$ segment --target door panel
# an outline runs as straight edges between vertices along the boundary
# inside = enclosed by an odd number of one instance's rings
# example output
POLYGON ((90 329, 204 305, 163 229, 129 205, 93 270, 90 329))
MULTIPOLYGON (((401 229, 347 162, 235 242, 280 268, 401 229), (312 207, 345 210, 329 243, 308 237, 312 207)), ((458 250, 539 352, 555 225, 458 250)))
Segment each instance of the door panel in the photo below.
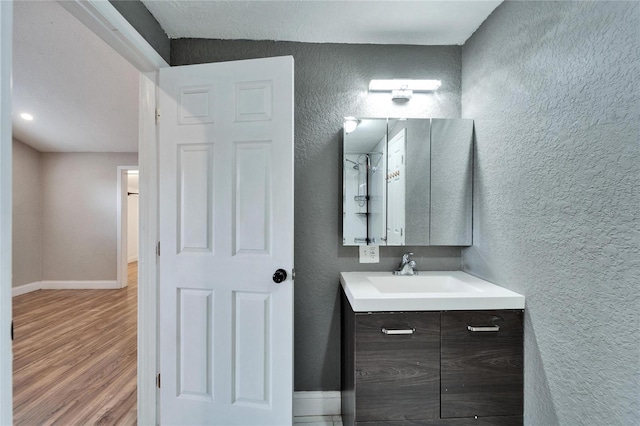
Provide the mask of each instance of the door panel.
POLYGON ((271 185, 270 178, 271 156, 271 141, 263 141, 259 142, 239 142, 235 143, 234 179, 234 254, 259 254, 268 256, 271 252, 270 226, 271 222, 271 185))
POLYGON ((290 278, 278 285, 272 281, 275 269, 293 270, 293 59, 288 57, 175 67, 160 70, 160 234, 163 250, 160 257, 160 336, 162 381, 160 420, 162 424, 274 425, 290 424, 292 419, 293 347, 293 284, 290 278))
POLYGON ((254 82, 236 83, 236 121, 262 121, 271 120, 272 114, 272 104, 273 106, 272 93, 273 87, 271 81, 262 81, 258 82, 254 82))
POLYGON ((179 306, 179 321, 178 328, 180 332, 178 343, 179 362, 178 377, 179 388, 178 395, 186 398, 212 400, 212 367, 213 357, 209 331, 212 327, 213 291, 207 290, 180 289, 178 294, 179 306))
POLYGON ((271 339, 269 333, 269 324, 271 317, 270 295, 265 293, 239 292, 234 292, 234 328, 233 332, 234 344, 233 374, 234 396, 234 403, 267 407, 270 405, 271 369, 269 355, 271 348, 271 339))
POLYGON ((179 144, 178 149, 178 168, 177 172, 179 191, 178 197, 179 201, 178 219, 180 232, 177 237, 178 245, 178 253, 193 252, 213 252, 212 242, 213 238, 213 183, 212 179, 213 171, 213 144, 179 144))

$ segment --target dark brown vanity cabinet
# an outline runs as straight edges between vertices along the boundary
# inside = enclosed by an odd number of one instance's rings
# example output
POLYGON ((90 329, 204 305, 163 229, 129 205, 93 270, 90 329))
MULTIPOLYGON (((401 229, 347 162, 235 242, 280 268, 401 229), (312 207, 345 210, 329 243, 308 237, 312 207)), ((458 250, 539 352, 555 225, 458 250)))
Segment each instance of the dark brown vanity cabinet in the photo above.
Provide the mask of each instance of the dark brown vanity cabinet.
POLYGON ((355 314, 355 364, 354 387, 356 392, 355 405, 355 422, 435 419, 439 417, 440 406, 439 353, 440 344, 439 329, 439 313, 383 313, 377 315, 355 314))
POLYGON ((523 411, 523 311, 450 311, 441 313, 441 418, 451 418, 481 416, 502 416, 521 415, 523 411))
POLYGON ((354 313, 348 301, 343 297, 342 348, 342 415, 345 425, 379 426, 384 424, 409 426, 420 425, 488 425, 501 426, 522 425, 523 383, 523 352, 522 311, 446 311, 440 312, 354 313))

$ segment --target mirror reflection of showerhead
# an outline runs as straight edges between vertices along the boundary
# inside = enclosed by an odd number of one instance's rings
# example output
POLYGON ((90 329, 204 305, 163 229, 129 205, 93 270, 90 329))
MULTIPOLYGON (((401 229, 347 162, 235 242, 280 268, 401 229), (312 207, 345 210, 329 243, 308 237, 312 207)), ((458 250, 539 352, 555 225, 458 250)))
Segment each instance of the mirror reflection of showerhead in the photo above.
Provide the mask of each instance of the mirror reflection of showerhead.
POLYGON ((359 170, 359 165, 358 163, 348 159, 345 159, 346 162, 350 162, 350 163, 354 164, 353 167, 354 170, 359 170))

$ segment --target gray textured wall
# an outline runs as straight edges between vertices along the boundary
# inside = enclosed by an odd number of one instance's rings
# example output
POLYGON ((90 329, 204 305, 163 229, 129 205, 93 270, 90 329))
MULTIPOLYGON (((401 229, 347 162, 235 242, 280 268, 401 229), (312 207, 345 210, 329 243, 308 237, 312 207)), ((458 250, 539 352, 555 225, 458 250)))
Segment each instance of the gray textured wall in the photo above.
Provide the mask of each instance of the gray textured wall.
POLYGON ((41 153, 18 140, 13 139, 13 193, 12 256, 12 287, 41 281, 41 243, 42 223, 41 208, 42 188, 40 167, 41 163, 41 153))
POLYGON ((464 46, 462 58, 463 116, 475 119, 477 151, 476 162, 473 247, 463 250, 463 267, 467 271, 526 295, 525 366, 525 424, 530 425, 628 425, 640 423, 640 288, 638 280, 640 276, 640 102, 640 6, 636 2, 505 2, 498 8, 464 46))
POLYGON ((42 153, 42 280, 116 280, 116 246, 117 236, 116 223, 117 209, 116 205, 117 189, 117 166, 137 166, 137 153, 42 153))
POLYGON ((170 58, 170 40, 167 35, 153 15, 152 15, 140 0, 108 0, 118 11, 147 41, 160 55, 165 61, 169 62, 170 58))
MULTIPOLYGON (((338 390, 340 386, 339 272, 359 270, 390 270, 395 267, 404 248, 381 248, 381 264, 358 264, 358 247, 341 247, 342 198, 341 189, 342 117, 348 115, 375 117, 395 116, 460 118, 460 47, 392 46, 206 40, 196 39, 172 39, 171 65, 191 64, 273 56, 294 55, 295 61, 295 259, 296 272, 295 293, 295 389, 299 391, 312 390, 338 390), (435 95, 416 94, 410 102, 401 105, 391 102, 389 94, 367 94, 370 78, 441 78, 442 86, 435 95)), ((419 269, 460 269, 459 248, 413 248, 419 269)))

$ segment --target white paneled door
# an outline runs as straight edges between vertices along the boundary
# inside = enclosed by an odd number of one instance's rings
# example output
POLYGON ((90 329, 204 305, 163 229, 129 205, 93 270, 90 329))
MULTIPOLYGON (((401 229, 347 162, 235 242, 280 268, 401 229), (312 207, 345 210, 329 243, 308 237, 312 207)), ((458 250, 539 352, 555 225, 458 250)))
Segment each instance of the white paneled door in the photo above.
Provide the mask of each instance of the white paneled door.
POLYGON ((405 169, 406 143, 406 129, 403 129, 388 142, 388 165, 387 188, 388 205, 387 218, 387 245, 405 245, 405 188, 406 184, 405 169))
POLYGON ((160 180, 160 373, 160 424, 223 425, 284 425, 292 423, 293 342, 293 57, 273 58, 173 67, 160 70, 159 168, 160 180), (277 274, 280 269, 288 275, 277 274))

